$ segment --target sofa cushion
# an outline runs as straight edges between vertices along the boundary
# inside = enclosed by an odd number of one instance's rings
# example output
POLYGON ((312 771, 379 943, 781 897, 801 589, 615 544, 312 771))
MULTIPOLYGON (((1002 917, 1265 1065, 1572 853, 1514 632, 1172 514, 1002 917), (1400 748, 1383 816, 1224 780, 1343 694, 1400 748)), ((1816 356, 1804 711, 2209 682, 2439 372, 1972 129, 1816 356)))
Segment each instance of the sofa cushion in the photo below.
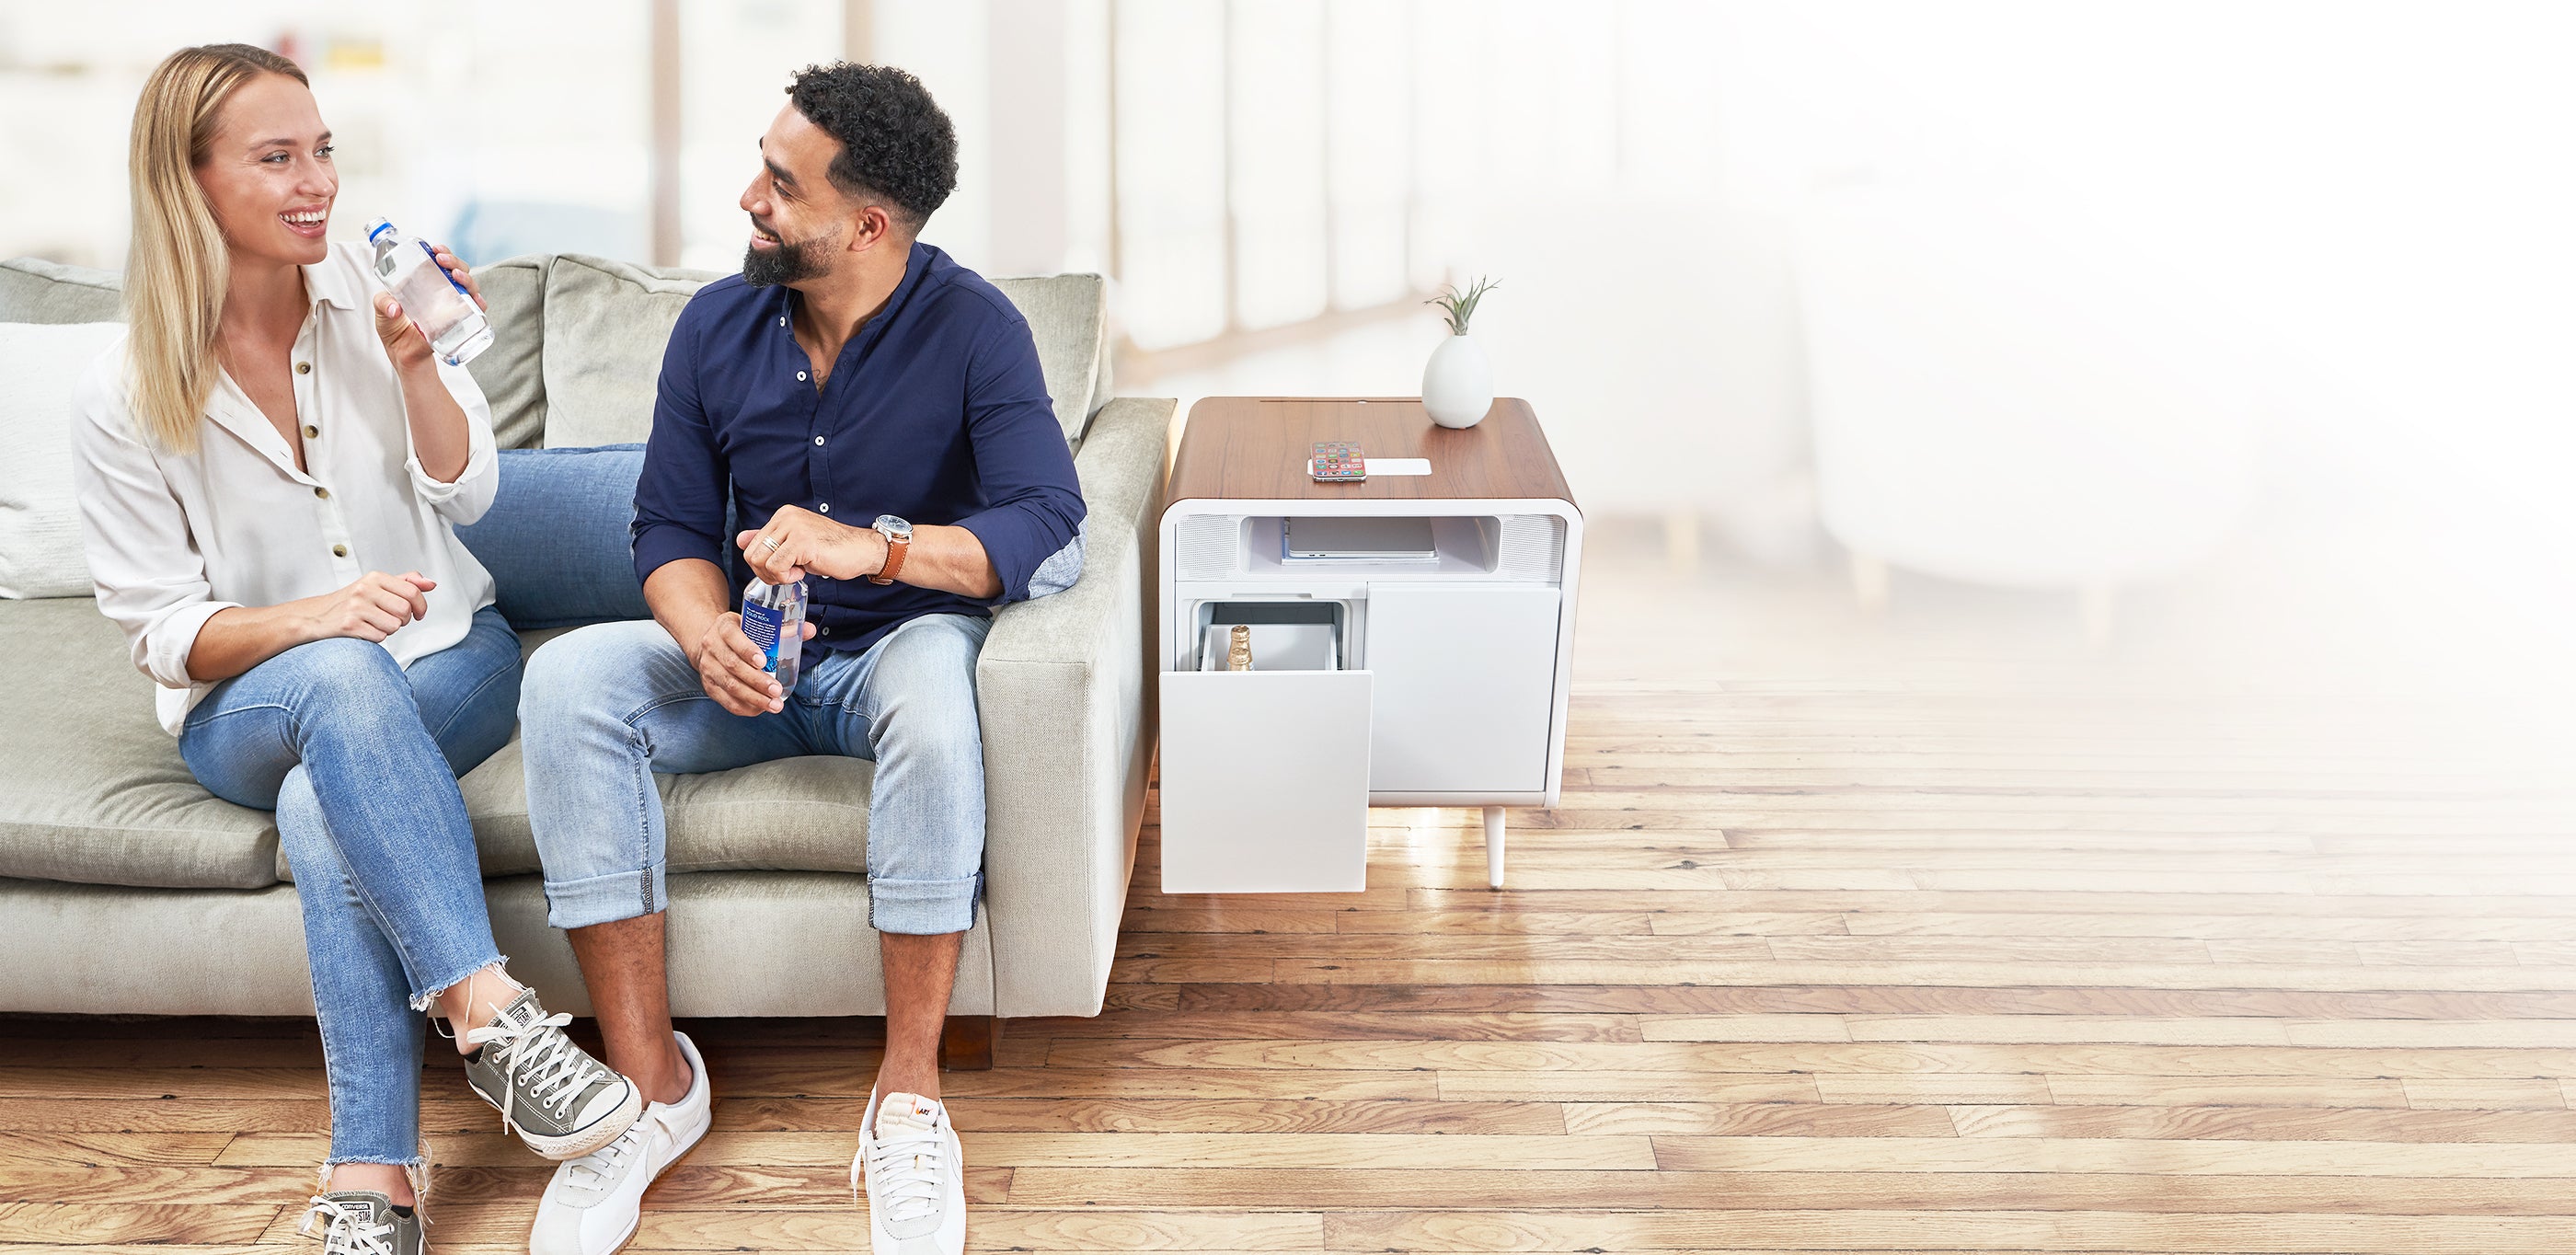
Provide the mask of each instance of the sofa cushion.
POLYGON ((630 529, 644 446, 630 445, 504 450, 498 458, 500 484, 493 504, 476 523, 455 529, 458 538, 495 579, 498 610, 520 631, 651 617, 634 570, 630 529))
MULTIPOLYGON (((798 757, 714 773, 654 776, 665 808, 667 872, 755 870, 865 873, 867 812, 874 764, 849 757, 798 757)), ((542 866, 529 821, 521 743, 515 735, 508 745, 464 777, 461 793, 475 831, 482 872, 487 877, 541 873, 542 866)), ((293 880, 282 854, 272 870, 279 880, 293 880)))
POLYGON ((555 256, 545 282, 543 378, 547 407, 543 442, 552 448, 643 442, 650 434, 658 378, 666 342, 679 314, 698 289, 719 275, 703 271, 653 268, 575 254, 555 256))
POLYGON ((72 396, 75 383, 107 346, 122 334, 123 324, 111 322, 46 325, 0 322, 0 448, 8 451, 0 460, 0 598, 91 597, 92 587, 86 566, 72 482, 72 396))
POLYGON ((546 414, 546 395, 542 376, 545 286, 552 259, 546 256, 524 256, 472 267, 495 336, 493 344, 466 366, 490 404, 496 444, 499 449, 531 448, 542 444, 546 414))
POLYGON ((1107 398, 1105 316, 1107 283, 1096 274, 1069 274, 1052 276, 1000 278, 991 281, 1029 322, 1057 419, 1069 442, 1078 444, 1091 416, 1107 398))
POLYGON ((154 713, 154 686, 130 662, 122 635, 88 598, 0 602, 0 692, 7 693, 7 718, 0 718, 0 877, 170 888, 254 888, 276 882, 277 843, 271 814, 219 801, 197 785, 154 713))
POLYGON ((122 320, 120 277, 117 272, 65 265, 36 258, 22 257, 0 262, 0 321, 38 323, 84 323, 122 320))

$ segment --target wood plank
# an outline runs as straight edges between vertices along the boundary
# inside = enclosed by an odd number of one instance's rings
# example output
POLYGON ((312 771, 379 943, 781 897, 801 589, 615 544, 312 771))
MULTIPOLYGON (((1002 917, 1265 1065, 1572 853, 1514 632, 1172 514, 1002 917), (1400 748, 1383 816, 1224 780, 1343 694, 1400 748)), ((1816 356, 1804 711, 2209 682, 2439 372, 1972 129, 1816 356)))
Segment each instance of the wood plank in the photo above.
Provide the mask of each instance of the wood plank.
POLYGON ((1792 1102, 1742 1103, 1630 1101, 1626 1102, 1566 1102, 1560 1105, 1565 1131, 1583 1134, 1685 1134, 1744 1137, 1766 1136, 1895 1138, 1951 1137, 1956 1131, 1947 1107, 1936 1105, 1874 1105, 1843 1103, 1821 1104, 1792 1102))
POLYGON ((2546 1182, 2576 1178, 2576 1146, 2561 1144, 2495 1144, 2441 1145, 2418 1143, 2022 1138, 1834 1138, 1658 1135, 1652 1138, 1661 1167, 1681 1171, 2067 1173, 2474 1177, 2546 1182))
POLYGON ((2472 1208, 2484 1215, 2567 1216, 2569 1208, 2552 1181, 2462 1179, 2416 1180, 2387 1176, 2265 1174, 2254 1176, 2017 1172, 1707 1172, 1672 1170, 1650 1173, 1563 1171, 1520 1172, 1420 1169, 1156 1169, 1087 1167, 1020 1170, 1013 1185, 1015 1206, 1299 1207, 1327 1197, 1344 1207, 1460 1210, 1541 1209, 1540 1198, 1575 1206, 1614 1200, 1622 1209, 1690 1209, 1720 1198, 1732 1209, 1809 1208, 2058 1211, 2117 1210, 2156 1213, 2231 1214, 2295 1211, 2404 1216, 2472 1208))
MULTIPOLYGON (((2576 1112, 2525 1110, 2441 1110, 2271 1107, 1962 1105, 1948 1108, 1958 1134, 1968 1137, 2048 1137, 2082 1139, 2209 1139, 2226 1140, 2438 1142, 2447 1143, 2576 1142, 2576 1112)), ((1649 1132, 1653 1129, 1604 1129, 1599 1131, 1649 1132)), ((1573 1128, 1573 1107, 1568 1107, 1569 1128, 1573 1128)))
POLYGON ((113 1203, 0 1202, 0 1243, 18 1242, 72 1246, 108 1243, 152 1243, 235 1244, 252 1242, 262 1234, 281 1208, 275 1205, 176 1205, 129 1199, 113 1203))
POLYGON ((2196 1253, 2353 1251, 2357 1255, 2563 1255, 2566 1220, 2558 1217, 2404 1217, 2285 1213, 2257 1216, 2170 1215, 2128 1212, 1904 1211, 1827 1210, 1695 1211, 1672 1209, 1652 1211, 1341 1212, 1324 1216, 1324 1241, 1331 1247, 1415 1251, 1740 1249, 1747 1246, 1880 1248, 1910 1246, 1932 1232, 1956 1250, 2007 1247, 2059 1249, 2121 1248, 2196 1253))
POLYGON ((1390 1168, 1442 1163, 1460 1157, 1492 1170, 1564 1169, 1573 1168, 1651 1172, 1658 1166, 1653 1145, 1644 1137, 1616 1134, 1542 1137, 1392 1133, 1348 1134, 1271 1133, 1267 1134, 1129 1133, 1106 1134, 994 1133, 975 1135, 965 1143, 975 1162, 1012 1167, 1093 1165, 1135 1168, 1230 1167, 1287 1168, 1390 1168))
POLYGON ((1958 1042, 1703 1042, 1244 1040, 1057 1039, 1048 1053, 1049 1065, 1099 1069, 1119 1059, 1136 1068, 1241 1069, 1290 1068, 1388 1070, 1408 1060, 1416 1067, 1455 1071, 1697 1071, 1731 1073, 1904 1074, 2000 1072, 2006 1063, 2049 1074, 2196 1076, 2275 1075, 2285 1077, 2508 1079, 2576 1075, 2576 1051, 2529 1049, 2364 1050, 2298 1047, 1958 1042))

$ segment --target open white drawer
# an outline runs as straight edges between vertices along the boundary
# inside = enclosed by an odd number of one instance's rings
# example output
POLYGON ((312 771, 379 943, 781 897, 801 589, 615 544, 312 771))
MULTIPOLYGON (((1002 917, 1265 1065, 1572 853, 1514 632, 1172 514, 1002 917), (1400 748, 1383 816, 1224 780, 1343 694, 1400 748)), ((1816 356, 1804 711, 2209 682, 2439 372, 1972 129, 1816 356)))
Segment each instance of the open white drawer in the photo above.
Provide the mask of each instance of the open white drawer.
POLYGON ((1167 893, 1349 892, 1365 888, 1373 674, 1367 671, 1313 670, 1309 671, 1166 671, 1161 674, 1162 775, 1161 812, 1162 888, 1167 893))

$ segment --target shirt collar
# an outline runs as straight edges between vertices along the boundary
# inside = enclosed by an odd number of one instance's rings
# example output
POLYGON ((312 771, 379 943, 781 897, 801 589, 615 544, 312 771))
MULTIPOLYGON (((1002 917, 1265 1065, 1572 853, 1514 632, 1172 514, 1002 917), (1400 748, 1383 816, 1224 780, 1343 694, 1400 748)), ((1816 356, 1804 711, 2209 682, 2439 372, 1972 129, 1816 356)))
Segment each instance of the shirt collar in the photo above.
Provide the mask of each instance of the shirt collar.
MULTIPOLYGON (((879 312, 860 332, 861 338, 882 333, 883 326, 891 321, 912 293, 920 287, 939 254, 935 248, 916 240, 909 247, 905 273, 879 312)), ((780 284, 771 299, 775 315, 783 317, 793 316, 798 295, 794 289, 780 284)))
POLYGON ((360 291, 356 282, 361 274, 361 266, 349 264, 350 259, 339 256, 339 247, 335 246, 332 256, 317 264, 301 267, 308 295, 315 304, 327 303, 349 310, 367 309, 372 305, 368 295, 360 291))

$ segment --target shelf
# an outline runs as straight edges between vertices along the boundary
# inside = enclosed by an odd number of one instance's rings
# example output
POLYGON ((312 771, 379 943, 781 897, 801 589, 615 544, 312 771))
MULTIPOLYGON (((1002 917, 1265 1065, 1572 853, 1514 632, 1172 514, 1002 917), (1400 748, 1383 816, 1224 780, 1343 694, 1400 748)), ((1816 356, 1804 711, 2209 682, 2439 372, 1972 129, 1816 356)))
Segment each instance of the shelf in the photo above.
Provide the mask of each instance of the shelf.
POLYGON ((1244 519, 1242 575, 1258 578, 1339 579, 1405 579, 1494 575, 1498 521, 1489 516, 1436 516, 1431 518, 1436 559, 1357 560, 1284 559, 1280 517, 1257 516, 1244 519))

